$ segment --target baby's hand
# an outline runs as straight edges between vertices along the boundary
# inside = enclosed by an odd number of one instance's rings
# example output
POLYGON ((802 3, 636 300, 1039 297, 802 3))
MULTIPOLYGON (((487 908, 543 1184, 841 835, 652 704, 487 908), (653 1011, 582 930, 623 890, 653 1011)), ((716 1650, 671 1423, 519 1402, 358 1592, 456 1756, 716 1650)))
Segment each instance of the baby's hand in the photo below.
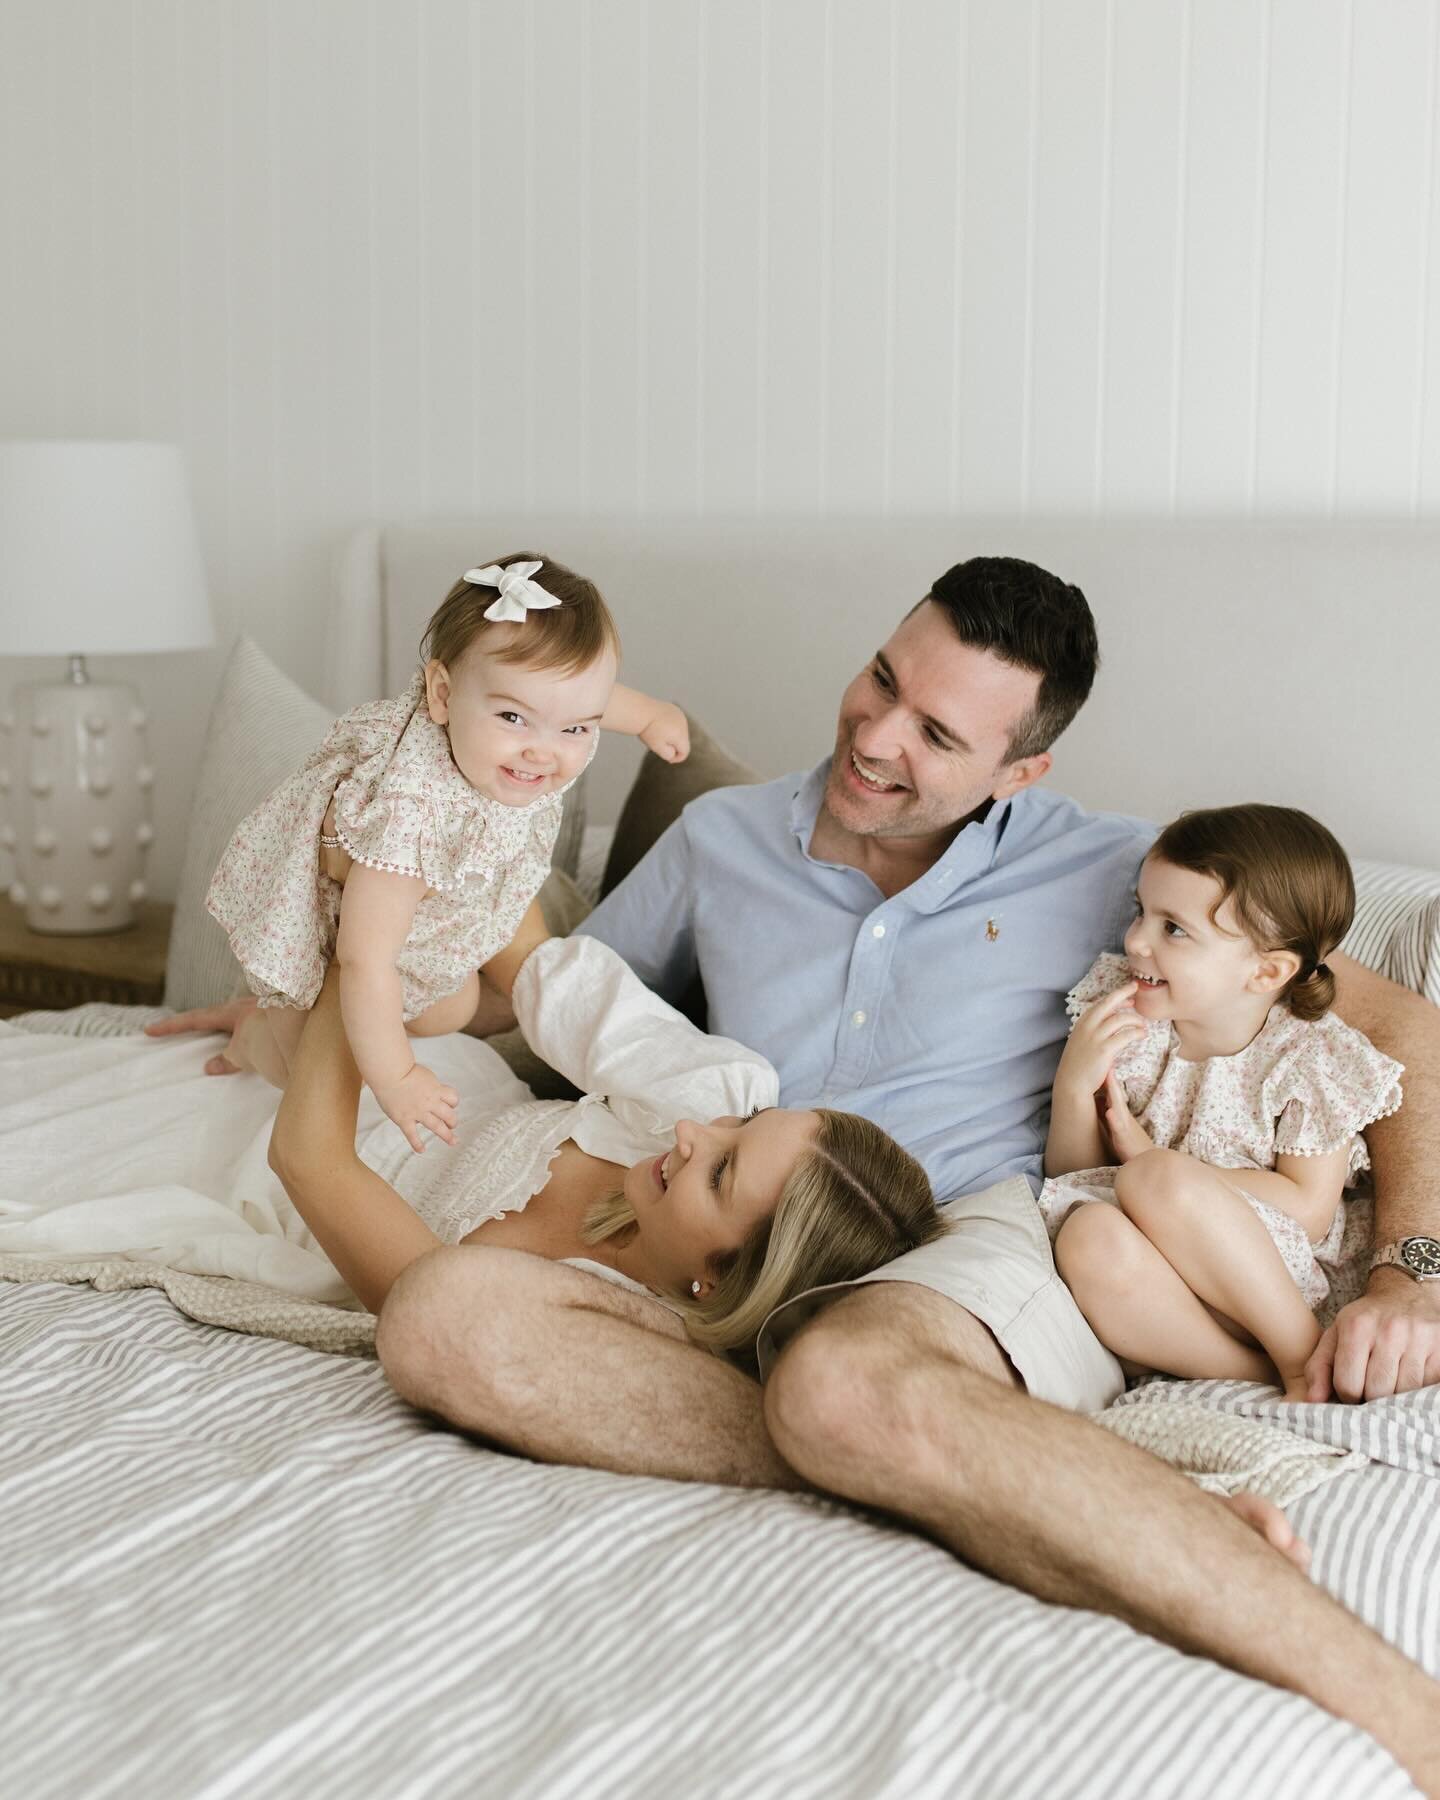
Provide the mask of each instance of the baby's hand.
POLYGON ((454 1129, 459 1096, 456 1090, 441 1083, 431 1070, 417 1064, 398 1081, 375 1090, 376 1097, 386 1114, 403 1132, 413 1151, 421 1153, 424 1147, 420 1134, 422 1127, 453 1147, 456 1141, 454 1129))
POLYGON ((1112 1071, 1106 1075, 1103 1118, 1117 1165, 1122 1165, 1147 1151, 1155 1148, 1154 1142, 1131 1112, 1120 1079, 1112 1071))
POLYGON ((684 761, 689 756, 690 746, 688 723, 682 709, 671 703, 661 703, 655 716, 639 735, 649 749, 668 762, 677 763, 684 761))
POLYGON ((1077 1020, 1064 1050, 1057 1070, 1056 1085, 1069 1087, 1079 1094, 1094 1095, 1105 1085, 1118 1053, 1145 1033, 1145 1027, 1132 1005, 1138 983, 1131 981, 1111 995, 1089 1007, 1077 1020))

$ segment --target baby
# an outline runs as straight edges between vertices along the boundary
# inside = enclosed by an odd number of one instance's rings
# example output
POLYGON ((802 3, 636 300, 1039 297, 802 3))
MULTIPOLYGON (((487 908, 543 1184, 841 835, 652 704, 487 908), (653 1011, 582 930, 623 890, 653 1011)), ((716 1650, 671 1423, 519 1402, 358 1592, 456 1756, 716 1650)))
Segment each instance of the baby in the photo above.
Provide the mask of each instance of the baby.
POLYGON ((1269 1381, 1277 1369, 1287 1399, 1305 1398, 1305 1365, 1321 1334, 1313 1310, 1324 1300, 1343 1231, 1342 1192, 1369 1163, 1362 1129, 1401 1106, 1400 1066, 1330 1012, 1336 983, 1324 960, 1348 931, 1354 909, 1353 875, 1339 842, 1309 815, 1284 807, 1248 805, 1186 813, 1162 832, 1143 865, 1124 957, 1103 954, 1069 997, 1074 1026, 1056 1075, 1041 1200, 1060 1272, 1101 1341, 1132 1364, 1181 1376, 1269 1381))
POLYGON ((688 727, 680 709, 617 685, 619 633, 596 585, 553 561, 522 553, 467 571, 454 585, 430 621, 421 646, 422 666, 401 696, 358 708, 337 721, 315 754, 238 828, 210 883, 206 906, 225 929, 286 1065, 332 959, 339 964, 342 1016, 360 1074, 417 1153, 424 1129, 452 1143, 457 1095, 414 1059, 408 1038, 457 1031, 475 1014, 480 967, 508 943, 548 872, 566 791, 591 761, 601 726, 636 735, 670 762, 689 755, 688 727))

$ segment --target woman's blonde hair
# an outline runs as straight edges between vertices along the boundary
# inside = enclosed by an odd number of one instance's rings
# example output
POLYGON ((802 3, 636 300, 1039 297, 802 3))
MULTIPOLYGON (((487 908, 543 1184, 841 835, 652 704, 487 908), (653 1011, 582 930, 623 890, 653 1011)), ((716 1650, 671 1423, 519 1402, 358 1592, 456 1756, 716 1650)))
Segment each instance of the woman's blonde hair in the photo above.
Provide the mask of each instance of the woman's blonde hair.
MULTIPOLYGON (((608 649, 620 656, 619 632, 597 585, 561 564, 536 552, 524 551, 493 559, 502 569, 517 561, 540 561, 543 565, 531 579, 560 602, 559 606, 531 611, 502 648, 486 650, 500 662, 568 673, 589 667, 608 649)), ((469 648, 492 628, 483 615, 499 596, 496 589, 470 583, 463 576, 456 581, 432 617, 420 642, 421 663, 435 659, 452 671, 469 648)))
POLYGON ((1259 950, 1284 950, 1297 955, 1301 967, 1277 997, 1301 1021, 1320 1019, 1333 1003, 1337 984, 1324 959, 1342 941, 1353 919, 1356 901, 1352 870, 1343 848, 1326 827, 1299 809, 1252 803, 1186 812, 1161 832, 1149 854, 1174 866, 1211 877, 1222 889, 1211 916, 1230 898, 1242 929, 1259 950))
MULTIPOLYGON (((732 1353, 754 1366, 754 1344, 762 1323, 777 1306, 811 1288, 854 1279, 949 1230, 938 1212, 928 1177, 919 1163, 873 1122, 857 1114, 818 1108, 819 1128, 788 1174, 773 1215, 759 1223, 739 1249, 711 1257, 709 1267, 715 1289, 702 1299, 677 1296, 690 1337, 709 1349, 732 1353)), ((635 1213, 618 1192, 593 1204, 585 1217, 585 1242, 596 1244, 635 1223, 635 1213)))

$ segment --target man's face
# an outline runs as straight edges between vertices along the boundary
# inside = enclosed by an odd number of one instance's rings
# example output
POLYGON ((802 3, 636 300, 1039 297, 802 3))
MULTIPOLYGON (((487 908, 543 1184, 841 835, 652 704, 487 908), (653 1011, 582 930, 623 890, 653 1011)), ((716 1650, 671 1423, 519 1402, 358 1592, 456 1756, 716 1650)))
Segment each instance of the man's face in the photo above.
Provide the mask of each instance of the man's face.
POLYGON ((991 653, 963 645, 940 607, 927 601, 905 619, 865 670, 849 685, 842 699, 825 805, 833 820, 848 832, 867 837, 923 837, 948 830, 992 798, 1003 799, 1043 776, 1051 764, 1047 754, 1007 764, 1006 754, 1013 730, 1033 709, 1041 676, 1005 663, 991 653))

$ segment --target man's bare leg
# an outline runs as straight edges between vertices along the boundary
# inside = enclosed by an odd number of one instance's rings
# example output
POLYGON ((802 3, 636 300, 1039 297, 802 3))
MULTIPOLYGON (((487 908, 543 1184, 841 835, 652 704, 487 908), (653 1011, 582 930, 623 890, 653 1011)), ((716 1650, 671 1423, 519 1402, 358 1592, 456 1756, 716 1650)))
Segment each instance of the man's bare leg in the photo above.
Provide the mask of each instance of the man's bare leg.
POLYGON ((730 1364, 689 1343, 676 1316, 665 1307, 580 1270, 514 1250, 462 1245, 435 1250, 408 1267, 393 1286, 378 1321, 377 1350, 389 1380, 405 1398, 457 1426, 539 1460, 730 1485, 794 1488, 804 1486, 776 1453, 764 1424, 759 1386, 730 1364))
POLYGON ((788 1345, 765 1390, 765 1414, 778 1451, 814 1485, 913 1522, 971 1564, 1048 1601, 1115 1614, 1149 1635, 1305 1696, 1368 1731, 1392 1752, 1426 1793, 1440 1794, 1440 1686, 1261 1543, 1244 1523, 1167 1466, 1076 1415, 1028 1398, 984 1366, 979 1323, 944 1298, 914 1285, 889 1282, 864 1286, 834 1303, 788 1345))

